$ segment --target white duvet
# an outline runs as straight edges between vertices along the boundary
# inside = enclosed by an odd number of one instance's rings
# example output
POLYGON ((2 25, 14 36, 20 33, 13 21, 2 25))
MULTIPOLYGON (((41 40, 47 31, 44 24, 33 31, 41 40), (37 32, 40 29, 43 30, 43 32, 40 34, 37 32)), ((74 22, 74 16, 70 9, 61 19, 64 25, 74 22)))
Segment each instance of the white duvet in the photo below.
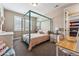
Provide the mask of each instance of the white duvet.
MULTIPOLYGON (((45 36, 49 34, 44 34, 36 33, 32 33, 30 37, 31 39, 36 38, 43 36, 45 36)), ((29 34, 24 34, 23 37, 23 41, 24 41, 29 44, 29 34)))

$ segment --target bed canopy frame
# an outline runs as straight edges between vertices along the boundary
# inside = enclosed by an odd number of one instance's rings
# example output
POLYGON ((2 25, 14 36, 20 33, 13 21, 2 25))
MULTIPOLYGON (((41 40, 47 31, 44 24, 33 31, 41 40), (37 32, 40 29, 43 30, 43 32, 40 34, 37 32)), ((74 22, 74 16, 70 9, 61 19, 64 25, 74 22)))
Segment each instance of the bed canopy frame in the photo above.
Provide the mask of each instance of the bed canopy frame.
MULTIPOLYGON (((52 32, 53 30, 53 20, 52 19, 48 17, 38 13, 31 10, 29 10, 23 17, 22 21, 21 30, 22 31, 21 34, 22 36, 25 32, 24 33, 25 29, 26 23, 25 24, 26 17, 29 22, 28 25, 29 28, 28 29, 29 41, 30 44, 31 32, 31 28, 32 22, 31 24, 32 20, 32 17, 36 17, 39 16, 43 18, 48 19, 41 22, 43 22, 48 20, 49 23, 50 23, 49 28, 50 26, 50 30, 48 31, 52 32), (38 16, 33 16, 33 14, 37 15, 38 16)), ((43 20, 43 19, 42 18, 42 20, 43 20)), ((41 23, 40 22, 40 24, 41 24, 41 23)))

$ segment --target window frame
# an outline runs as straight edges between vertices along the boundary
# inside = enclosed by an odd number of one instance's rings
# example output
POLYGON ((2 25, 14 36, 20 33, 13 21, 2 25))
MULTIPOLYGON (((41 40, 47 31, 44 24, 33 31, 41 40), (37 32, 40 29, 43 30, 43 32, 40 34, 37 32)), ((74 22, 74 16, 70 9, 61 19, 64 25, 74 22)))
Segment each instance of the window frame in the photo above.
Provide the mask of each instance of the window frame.
POLYGON ((14 31, 21 31, 21 29, 22 17, 21 16, 16 16, 18 15, 14 16, 14 26, 14 31), (16 19, 15 18, 18 17, 20 19, 20 23, 19 27, 21 28, 16 28, 16 26, 15 26, 17 23, 15 20, 18 20, 16 19))

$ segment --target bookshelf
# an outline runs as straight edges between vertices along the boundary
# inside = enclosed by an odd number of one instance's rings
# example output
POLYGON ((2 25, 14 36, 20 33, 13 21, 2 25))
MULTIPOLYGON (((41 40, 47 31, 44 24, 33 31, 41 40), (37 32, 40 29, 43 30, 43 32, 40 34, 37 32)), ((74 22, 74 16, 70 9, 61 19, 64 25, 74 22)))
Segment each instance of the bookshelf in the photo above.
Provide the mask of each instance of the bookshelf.
POLYGON ((79 26, 79 19, 76 20, 75 18, 74 20, 70 20, 70 36, 77 36, 77 34, 79 26))

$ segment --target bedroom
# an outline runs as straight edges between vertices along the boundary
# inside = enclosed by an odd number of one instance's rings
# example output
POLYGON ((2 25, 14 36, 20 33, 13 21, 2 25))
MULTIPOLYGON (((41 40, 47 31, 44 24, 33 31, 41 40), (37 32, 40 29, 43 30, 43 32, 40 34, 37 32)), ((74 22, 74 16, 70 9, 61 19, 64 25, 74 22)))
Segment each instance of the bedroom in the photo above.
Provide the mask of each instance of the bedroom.
MULTIPOLYGON (((67 34, 64 36, 68 35, 69 32, 67 31, 64 32, 65 27, 68 31, 69 27, 68 29, 69 24, 67 23, 68 24, 63 23, 65 22, 64 17, 64 10, 68 11, 71 13, 69 14, 74 13, 79 11, 77 10, 75 10, 75 6, 78 8, 78 4, 74 3, 3 3, 1 4, 0 5, 1 11, 1 15, 0 15, 2 20, 1 20, 3 24, 2 23, 1 29, 2 33, 1 31, 1 39, 5 39, 4 40, 10 48, 14 49, 15 52, 13 53, 17 56, 30 56, 34 55, 33 56, 37 55, 40 56, 40 55, 42 56, 46 55, 44 56, 56 56, 56 45, 51 42, 53 39, 54 41, 54 38, 50 39, 49 36, 50 38, 50 34, 56 34, 51 37, 56 36, 57 36, 57 31, 58 29, 62 30, 62 34, 64 34, 62 35, 67 34), (26 40, 26 36, 28 36, 29 39, 28 40, 29 43, 27 44, 24 42, 21 41, 26 41, 25 38, 26 40), (35 34, 35 38, 32 38, 32 34, 34 36, 35 34), (42 41, 44 40, 47 42, 42 41), (74 9, 74 12, 71 11, 73 11, 74 9), (34 47, 33 49, 31 48, 34 47), (66 24, 66 28, 65 26, 66 24), (25 33, 26 35, 24 35, 25 33), (5 40, 6 38, 6 42, 5 40), (40 33, 42 34, 39 34, 40 33), (45 43, 42 43, 43 42, 45 43), (40 43, 42 44, 39 44, 40 43)), ((60 50, 59 51, 59 55, 68 55, 67 53, 63 52, 60 50)), ((55 37, 56 39, 58 38, 56 37, 55 37)))

